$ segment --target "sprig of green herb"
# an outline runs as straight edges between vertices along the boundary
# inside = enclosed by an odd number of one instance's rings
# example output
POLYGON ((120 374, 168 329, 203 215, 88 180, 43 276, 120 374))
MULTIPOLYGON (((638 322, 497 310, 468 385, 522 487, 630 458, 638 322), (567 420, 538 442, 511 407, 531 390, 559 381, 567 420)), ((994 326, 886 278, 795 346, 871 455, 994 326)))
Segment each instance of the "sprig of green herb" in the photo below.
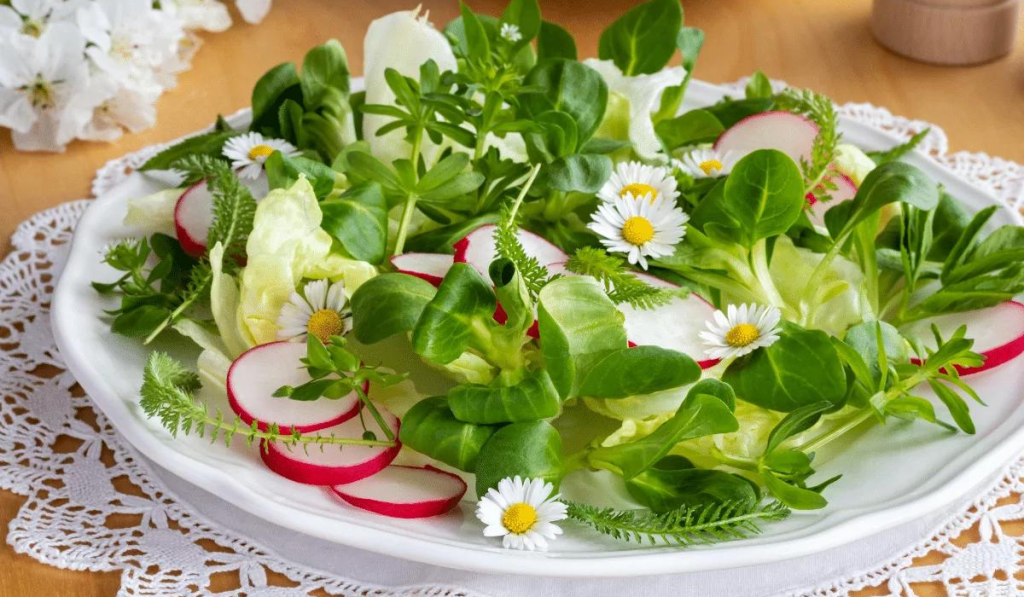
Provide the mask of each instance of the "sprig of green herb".
POLYGON ((649 309, 665 304, 675 295, 671 291, 649 285, 626 268, 624 260, 595 247, 582 247, 568 260, 567 269, 576 273, 595 277, 603 284, 609 297, 616 303, 627 303, 636 308, 649 309))
POLYGON ((814 192, 819 201, 827 201, 830 197, 830 192, 837 188, 827 176, 829 166, 834 159, 836 147, 841 138, 838 128, 838 116, 830 98, 809 90, 787 89, 776 96, 776 103, 779 108, 803 115, 816 124, 819 130, 813 142, 811 159, 801 158, 800 163, 806 186, 805 192, 814 192))
MULTIPOLYGON (((188 177, 200 177, 205 180, 213 195, 213 211, 214 217, 207 240, 207 251, 219 243, 224 247, 223 266, 228 271, 238 267, 238 258, 244 256, 246 240, 252 228, 257 204, 248 189, 242 185, 228 163, 208 156, 190 156, 176 163, 176 167, 186 172, 188 177)), ((178 297, 178 304, 153 330, 144 340, 147 344, 181 317, 189 309, 207 295, 213 279, 213 272, 208 254, 192 269, 188 283, 178 297)))
POLYGON ((530 293, 531 297, 535 299, 541 288, 549 282, 551 277, 547 269, 534 257, 527 254, 518 236, 518 217, 519 209, 539 171, 541 165, 536 165, 530 171, 515 201, 502 207, 500 220, 495 230, 494 235, 496 254, 512 262, 530 293))
POLYGON ((868 156, 879 165, 892 161, 898 160, 915 149, 931 132, 931 128, 929 127, 915 134, 906 142, 893 147, 888 150, 867 152, 868 156))
POLYGON ((140 405, 147 416, 156 419, 175 437, 180 433, 186 435, 194 433, 201 437, 209 436, 212 444, 220 437, 228 446, 236 435, 242 436, 248 446, 258 440, 280 443, 287 446, 331 445, 394 446, 396 442, 363 438, 359 439, 324 435, 304 435, 293 428, 290 433, 282 433, 276 424, 270 426, 266 431, 260 430, 255 422, 251 425, 246 425, 237 417, 227 421, 219 409, 212 416, 206 405, 196 399, 194 393, 201 385, 198 376, 166 353, 154 352, 149 355, 144 371, 140 405))
POLYGON ((283 386, 275 391, 273 395, 277 397, 285 397, 298 401, 313 401, 321 398, 338 399, 355 392, 364 406, 371 414, 389 440, 394 440, 394 435, 374 404, 369 400, 363 386, 371 381, 383 387, 389 387, 398 383, 405 379, 408 375, 387 373, 380 371, 379 367, 368 367, 362 364, 359 357, 346 348, 347 342, 343 336, 330 336, 326 345, 313 334, 307 334, 307 356, 300 360, 312 379, 298 386, 283 386))
POLYGON ((685 506, 660 514, 647 510, 616 510, 612 508, 598 508, 591 505, 571 502, 567 503, 567 513, 569 518, 587 525, 599 532, 619 540, 641 543, 646 541, 652 544, 662 543, 683 546, 712 543, 744 538, 761 532, 760 523, 781 520, 790 515, 790 510, 779 501, 762 504, 745 501, 730 501, 697 506, 685 506))
POLYGON ((106 312, 115 318, 110 326, 115 333, 131 337, 145 337, 163 321, 178 304, 178 295, 187 283, 196 262, 182 251, 176 239, 156 233, 149 239, 128 239, 112 245, 105 252, 104 263, 123 274, 117 280, 107 283, 93 282, 92 286, 97 292, 107 295, 120 294, 120 304, 117 308, 106 312), (150 269, 149 260, 155 256, 159 263, 150 269))

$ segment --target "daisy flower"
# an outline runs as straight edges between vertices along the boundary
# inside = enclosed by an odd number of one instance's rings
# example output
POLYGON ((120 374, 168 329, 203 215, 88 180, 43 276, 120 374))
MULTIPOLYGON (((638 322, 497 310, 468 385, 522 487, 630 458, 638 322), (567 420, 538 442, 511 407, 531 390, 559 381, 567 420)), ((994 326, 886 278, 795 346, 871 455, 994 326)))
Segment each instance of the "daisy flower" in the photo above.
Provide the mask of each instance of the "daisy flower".
POLYGON ((602 237, 599 241, 611 252, 627 253, 629 262, 647 269, 647 256, 658 257, 671 255, 685 234, 685 224, 690 218, 668 198, 658 198, 639 200, 629 191, 625 196, 617 198, 612 202, 599 205, 588 228, 602 237))
POLYGON ((502 479, 496 488, 491 488, 479 501, 476 512, 477 518, 486 525, 483 534, 488 537, 502 537, 503 548, 546 551, 549 538, 553 539, 563 531, 552 523, 566 518, 566 506, 559 499, 558 495, 552 495, 553 485, 540 479, 524 479, 516 477, 502 479))
POLYGON ((501 25, 500 36, 507 41, 514 43, 519 42, 522 38, 522 36, 518 26, 510 23, 505 23, 501 25))
POLYGON ((760 348, 769 346, 779 339, 779 325, 781 318, 780 310, 775 307, 752 304, 728 305, 726 313, 716 309, 712 321, 707 322, 707 331, 702 331, 699 335, 707 347, 705 352, 710 358, 721 359, 737 357, 748 354, 760 348))
POLYGON ((633 161, 618 164, 608 180, 598 193, 598 197, 607 202, 612 202, 629 194, 638 199, 649 196, 652 200, 666 197, 673 202, 680 196, 677 190, 677 182, 668 169, 661 167, 646 165, 640 162, 633 161))
POLYGON ((278 340, 300 341, 308 334, 312 334, 322 341, 326 343, 331 336, 346 334, 350 328, 351 312, 344 310, 346 299, 343 282, 331 283, 322 279, 309 282, 303 287, 302 294, 293 291, 288 301, 283 305, 277 321, 278 330, 277 335, 278 340))
POLYGON ((740 156, 731 151, 720 153, 713 149, 694 149, 683 155, 681 159, 673 161, 676 165, 696 179, 723 176, 729 174, 740 156))
POLYGON ((232 165, 236 170, 240 169, 239 176, 243 178, 253 179, 259 176, 268 157, 275 151, 280 151, 287 157, 295 157, 301 154, 297 148, 286 141, 279 139, 266 139, 260 133, 250 132, 229 139, 224 145, 223 154, 232 161, 232 165))

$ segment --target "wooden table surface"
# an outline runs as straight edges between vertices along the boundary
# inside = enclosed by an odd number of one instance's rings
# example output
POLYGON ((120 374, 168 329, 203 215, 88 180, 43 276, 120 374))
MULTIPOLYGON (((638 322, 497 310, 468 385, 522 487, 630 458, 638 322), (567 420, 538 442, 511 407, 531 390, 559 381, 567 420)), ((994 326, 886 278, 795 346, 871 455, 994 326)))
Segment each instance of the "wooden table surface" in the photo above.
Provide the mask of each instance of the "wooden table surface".
MULTIPOLYGON (((886 51, 873 41, 868 26, 870 0, 684 0, 686 24, 703 28, 708 37, 695 74, 701 80, 729 83, 758 69, 796 86, 813 87, 840 102, 868 102, 889 108, 893 113, 936 123, 947 131, 951 150, 982 151, 1024 163, 1024 42, 1009 56, 986 65, 960 68, 938 67, 916 63, 886 51)), ((19 222, 40 210, 73 199, 88 197, 93 173, 108 160, 156 142, 170 140, 210 124, 217 112, 228 114, 248 105, 252 84, 267 68, 284 61, 298 61, 309 47, 334 36, 345 45, 354 73, 362 71, 362 37, 370 21, 386 13, 414 6, 419 0, 277 0, 268 18, 258 27, 240 23, 225 33, 204 35, 205 44, 196 57, 191 71, 180 75, 178 88, 165 94, 158 104, 158 126, 112 144, 75 142, 62 155, 15 152, 6 133, 0 141, 0 255, 7 253, 9 237, 19 222)), ((60 571, 15 554, 5 545, 0 548, 0 597, 24 597, 37 595, 114 596, 119 585, 119 574, 60 571)), ((600 31, 630 3, 622 0, 540 0, 545 18, 562 24, 575 33, 582 57, 594 55, 600 31)), ((423 0, 435 24, 443 25, 457 14, 456 0, 423 0)), ((0 490, 0 536, 23 500, 0 490)), ((505 2, 498 0, 470 0, 476 11, 497 14, 505 2)), ((919 595, 943 595, 937 586, 919 586, 919 595)))

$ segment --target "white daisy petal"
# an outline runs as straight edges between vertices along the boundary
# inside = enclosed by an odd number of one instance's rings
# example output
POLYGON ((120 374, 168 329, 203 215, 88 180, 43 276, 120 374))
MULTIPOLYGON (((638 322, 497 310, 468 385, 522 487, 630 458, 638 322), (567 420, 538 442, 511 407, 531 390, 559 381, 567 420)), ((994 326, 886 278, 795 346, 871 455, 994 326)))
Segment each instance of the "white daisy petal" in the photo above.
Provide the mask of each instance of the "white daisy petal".
POLYGON ((560 502, 557 494, 553 495, 554 485, 542 479, 516 477, 500 479, 496 488, 491 488, 481 497, 476 510, 476 516, 485 526, 483 534, 488 537, 502 536, 502 546, 508 549, 547 550, 548 539, 553 539, 562 532, 553 522, 566 518, 566 505, 560 502))
MULTIPOLYGON (((316 312, 323 310, 333 310, 341 320, 341 335, 347 334, 351 328, 351 312, 343 309, 346 303, 343 282, 330 283, 326 280, 316 280, 306 283, 301 292, 292 292, 288 300, 281 308, 276 323, 278 329, 276 339, 297 341, 304 340, 309 330, 310 320, 316 312)), ((321 331, 320 334, 334 334, 334 328, 329 331, 321 331)))
POLYGON ((672 205, 679 196, 677 188, 678 184, 668 168, 646 165, 640 162, 633 161, 618 164, 609 179, 597 194, 599 198, 607 202, 613 202, 629 193, 638 201, 648 199, 669 198, 672 205))
POLYGON ((600 242, 611 252, 626 253, 629 262, 647 269, 647 256, 658 257, 673 254, 675 247, 685 236, 685 224, 689 217, 675 205, 674 200, 662 195, 652 198, 646 196, 636 199, 632 191, 626 190, 624 196, 616 197, 598 207, 587 227, 600 237, 600 242))
POLYGON ((703 148, 689 151, 677 160, 673 160, 673 164, 694 178, 699 179, 729 175, 736 162, 743 156, 731 151, 720 153, 712 148, 703 148))
POLYGON ((720 310, 715 311, 711 320, 706 322, 707 331, 701 331, 698 335, 706 346, 705 354, 711 358, 722 359, 744 356, 758 349, 769 346, 779 339, 778 326, 781 321, 781 314, 776 307, 751 304, 743 304, 739 305, 729 304, 724 313, 720 310))

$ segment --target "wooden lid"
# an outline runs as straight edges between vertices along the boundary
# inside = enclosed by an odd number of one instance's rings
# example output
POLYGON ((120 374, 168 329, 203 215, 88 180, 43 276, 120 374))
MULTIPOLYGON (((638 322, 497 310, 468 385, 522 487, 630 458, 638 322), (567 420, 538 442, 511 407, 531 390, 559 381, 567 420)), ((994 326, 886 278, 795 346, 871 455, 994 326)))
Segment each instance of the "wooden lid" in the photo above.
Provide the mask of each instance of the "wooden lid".
POLYGON ((1006 54, 1014 47, 1018 26, 1020 0, 875 0, 872 15, 872 31, 880 43, 895 52, 920 61, 946 65, 967 65, 990 61, 1006 54))

